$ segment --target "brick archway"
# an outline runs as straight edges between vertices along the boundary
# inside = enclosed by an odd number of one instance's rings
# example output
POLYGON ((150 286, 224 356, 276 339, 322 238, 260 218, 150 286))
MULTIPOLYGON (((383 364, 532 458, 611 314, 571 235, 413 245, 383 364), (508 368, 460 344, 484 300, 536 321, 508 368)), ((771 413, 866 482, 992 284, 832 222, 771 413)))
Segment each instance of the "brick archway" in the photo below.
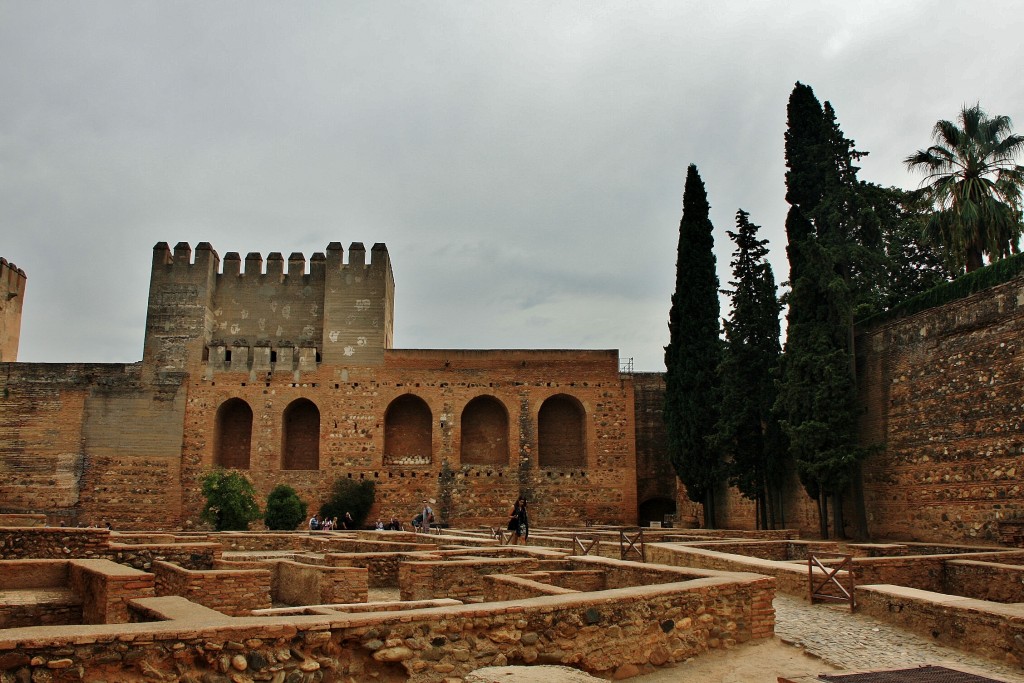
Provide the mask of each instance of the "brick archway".
POLYGON ((509 462, 508 435, 509 431, 509 422, 508 411, 500 401, 492 396, 479 396, 470 401, 463 410, 461 420, 461 437, 460 460, 463 465, 484 465, 507 466, 509 462))
POLYGON ((217 411, 215 428, 214 449, 214 466, 229 469, 249 469, 253 415, 253 411, 246 401, 238 398, 231 398, 221 404, 217 411))

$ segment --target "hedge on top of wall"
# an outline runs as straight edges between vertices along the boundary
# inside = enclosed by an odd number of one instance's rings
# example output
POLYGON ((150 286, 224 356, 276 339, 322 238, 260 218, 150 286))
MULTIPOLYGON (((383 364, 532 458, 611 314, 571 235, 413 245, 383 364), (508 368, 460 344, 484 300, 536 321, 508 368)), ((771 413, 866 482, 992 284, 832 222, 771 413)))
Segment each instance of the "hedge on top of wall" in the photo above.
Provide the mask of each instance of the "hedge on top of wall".
POLYGON ((895 319, 904 317, 966 297, 978 292, 1009 281, 1024 272, 1024 253, 1006 258, 945 283, 908 299, 890 309, 863 319, 856 323, 859 328, 869 328, 895 319))

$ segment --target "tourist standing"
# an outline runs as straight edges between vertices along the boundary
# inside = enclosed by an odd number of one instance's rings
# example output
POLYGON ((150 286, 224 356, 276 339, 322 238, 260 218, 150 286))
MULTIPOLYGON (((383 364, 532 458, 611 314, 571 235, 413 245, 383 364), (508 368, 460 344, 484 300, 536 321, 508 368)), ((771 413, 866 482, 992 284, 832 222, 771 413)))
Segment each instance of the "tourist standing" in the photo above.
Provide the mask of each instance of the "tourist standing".
POLYGON ((514 533, 509 544, 526 544, 528 540, 529 530, 529 524, 527 506, 527 502, 524 496, 520 496, 514 505, 510 514, 508 529, 514 533))

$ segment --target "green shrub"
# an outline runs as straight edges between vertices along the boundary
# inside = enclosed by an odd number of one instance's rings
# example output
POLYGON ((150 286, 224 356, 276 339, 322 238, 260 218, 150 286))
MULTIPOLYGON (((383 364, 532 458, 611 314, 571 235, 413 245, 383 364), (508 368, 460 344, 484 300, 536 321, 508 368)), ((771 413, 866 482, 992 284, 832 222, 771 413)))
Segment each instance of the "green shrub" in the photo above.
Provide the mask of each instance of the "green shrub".
POLYGON ((375 500, 375 482, 371 480, 358 480, 347 478, 339 478, 334 482, 331 495, 327 502, 321 507, 319 513, 322 518, 330 518, 337 517, 339 521, 339 528, 346 512, 351 513, 353 520, 353 528, 362 528, 375 500))
POLYGON ((275 530, 294 530, 305 520, 307 509, 307 503, 301 500, 293 488, 284 484, 279 484, 269 494, 264 515, 264 522, 268 529, 275 530))
POLYGON ((206 499, 201 515, 202 519, 212 524, 217 531, 234 530, 247 530, 250 522, 262 517, 255 499, 255 491, 251 482, 240 473, 217 469, 206 476, 202 482, 202 492, 206 499))

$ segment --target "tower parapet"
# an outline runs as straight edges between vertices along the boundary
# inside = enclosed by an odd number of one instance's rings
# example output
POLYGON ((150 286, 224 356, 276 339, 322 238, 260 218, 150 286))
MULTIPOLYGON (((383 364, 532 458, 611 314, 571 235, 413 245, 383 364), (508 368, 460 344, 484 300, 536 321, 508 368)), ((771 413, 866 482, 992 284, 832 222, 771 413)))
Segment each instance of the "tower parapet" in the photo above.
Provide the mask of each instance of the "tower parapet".
POLYGON ((326 288, 329 293, 325 305, 322 346, 323 362, 335 365, 361 366, 383 364, 383 350, 393 348, 393 320, 394 280, 389 255, 385 245, 379 242, 372 247, 370 264, 366 264, 366 251, 362 243, 354 243, 350 246, 348 264, 344 263, 341 243, 333 242, 327 247, 326 268, 326 288))
POLYGON ((185 242, 178 242, 172 253, 166 241, 154 246, 143 358, 143 366, 152 378, 192 371, 202 357, 211 327, 211 304, 220 258, 207 241, 197 244, 193 262, 191 246, 185 242))
POLYGON ((0 362, 16 362, 20 337, 20 328, 27 277, 25 272, 0 256, 0 362))
POLYGON ((219 372, 248 372, 253 379, 283 372, 298 374, 316 369, 323 362, 347 365, 369 365, 383 363, 383 349, 391 347, 393 336, 393 275, 385 245, 374 245, 369 265, 361 243, 352 243, 347 264, 340 243, 331 243, 325 253, 314 253, 308 262, 303 254, 293 251, 286 260, 279 251, 264 257, 259 253, 249 252, 243 261, 236 251, 224 256, 223 271, 218 273, 219 259, 207 242, 197 245, 194 263, 188 243, 179 243, 172 252, 163 241, 155 246, 144 363, 151 371, 204 373, 208 378, 219 372))

